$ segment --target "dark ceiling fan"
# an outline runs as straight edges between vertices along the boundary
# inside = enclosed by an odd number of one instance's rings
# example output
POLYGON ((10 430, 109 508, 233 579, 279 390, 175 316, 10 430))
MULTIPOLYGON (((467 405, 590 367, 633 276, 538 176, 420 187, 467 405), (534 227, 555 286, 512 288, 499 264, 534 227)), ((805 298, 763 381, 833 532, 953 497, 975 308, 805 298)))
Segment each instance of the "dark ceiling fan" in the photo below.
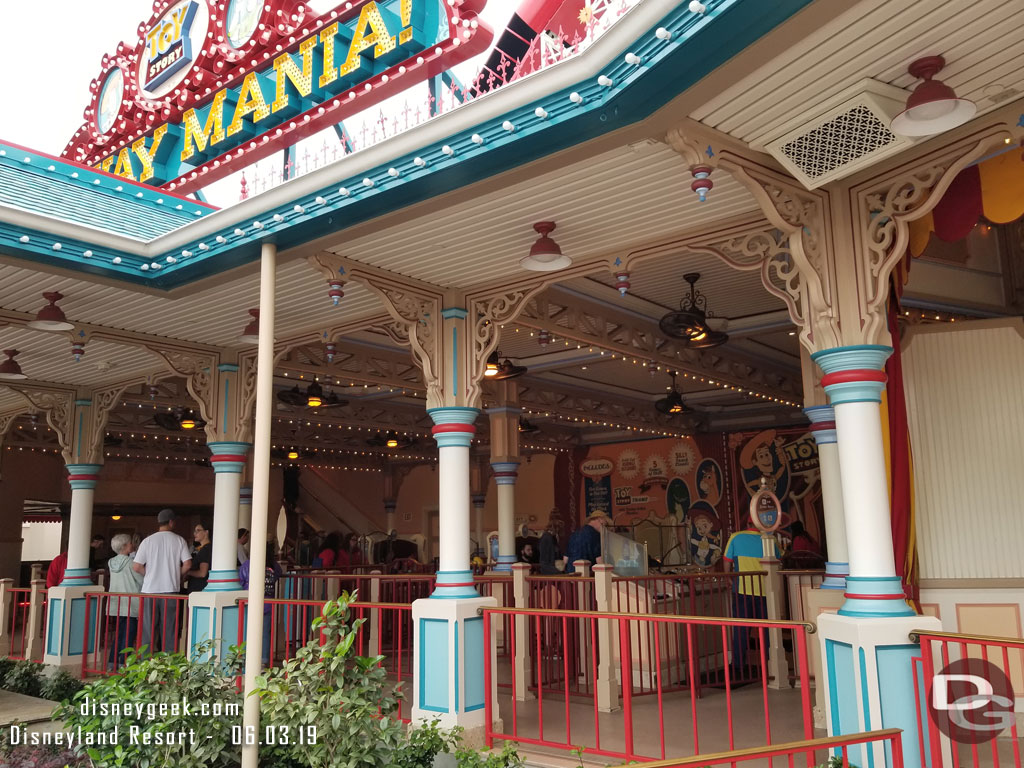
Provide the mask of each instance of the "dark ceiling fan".
POLYGON ((403 436, 394 431, 388 431, 387 433, 375 435, 366 440, 367 445, 371 447, 384 447, 403 450, 416 444, 417 440, 412 436, 403 436))
POLYGON ((728 339, 728 335, 722 331, 714 330, 709 323, 709 314, 707 308, 707 297, 696 288, 696 283, 700 277, 700 273, 687 273, 683 277, 690 287, 690 294, 680 299, 680 308, 665 315, 659 320, 659 327, 667 336, 683 340, 687 347, 697 349, 714 347, 725 343, 728 339))
POLYGON ((287 405, 298 407, 307 407, 319 410, 340 407, 347 405, 348 401, 341 399, 333 392, 325 392, 323 387, 316 381, 310 383, 303 392, 297 384, 291 389, 278 391, 276 396, 279 401, 287 405))
POLYGON ((691 413, 691 409, 686 406, 681 395, 676 388, 676 372, 671 372, 672 385, 670 394, 665 397, 660 399, 655 402, 655 408, 661 413, 674 416, 684 414, 691 413))
POLYGON ((528 371, 527 367, 514 365, 511 360, 507 358, 500 360, 500 352, 496 351, 489 356, 483 376, 490 380, 504 380, 518 377, 524 374, 528 371))
POLYGON ((169 412, 158 412, 153 414, 153 420, 159 427, 168 431, 194 431, 205 426, 206 422, 193 410, 179 407, 169 412))
POLYGON ((539 427, 533 424, 525 418, 520 417, 519 421, 518 432, 521 434, 532 434, 540 431, 539 427))

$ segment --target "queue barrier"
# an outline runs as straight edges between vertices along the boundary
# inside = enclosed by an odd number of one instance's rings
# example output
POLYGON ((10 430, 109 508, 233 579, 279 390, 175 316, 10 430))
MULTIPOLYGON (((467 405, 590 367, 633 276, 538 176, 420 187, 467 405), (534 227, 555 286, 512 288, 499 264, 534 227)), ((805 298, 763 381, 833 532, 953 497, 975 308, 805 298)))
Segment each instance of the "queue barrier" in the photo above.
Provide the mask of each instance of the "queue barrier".
POLYGON ((807 636, 814 628, 809 624, 779 621, 644 614, 483 607, 484 636, 494 643, 494 630, 509 617, 512 621, 510 665, 485 653, 486 744, 504 739, 574 752, 583 740, 585 752, 631 760, 666 758, 666 710, 671 709, 673 735, 685 735, 686 748, 699 755, 702 745, 724 734, 725 743, 712 746, 736 748, 737 731, 734 706, 738 689, 743 688, 742 738, 755 734, 772 744, 771 699, 790 686, 788 676, 772 675, 769 659, 770 634, 787 630, 793 634, 800 728, 807 739, 813 736, 807 636), (637 740, 634 712, 639 705, 644 729, 655 725, 661 739, 653 753, 637 740), (711 708, 703 718, 698 703, 713 688, 714 711, 724 709, 726 730, 711 708), (716 639, 714 653, 697 645, 699 636, 716 639), (500 704, 501 723, 491 716, 495 701, 500 704), (610 720, 602 715, 621 710, 621 716, 610 720))
POLYGON ((179 653, 185 648, 188 597, 184 595, 154 595, 150 594, 89 592, 85 596, 85 612, 86 622, 82 650, 82 676, 118 674, 124 665, 126 648, 146 649, 146 653, 162 652, 179 653))
MULTIPOLYGON (((1017 722, 1020 715, 1015 697, 1024 694, 1024 640, 1020 639, 916 630, 909 635, 912 641, 920 644, 920 656, 914 657, 918 734, 920 753, 931 768, 1001 768, 1005 766, 1022 767, 1022 749, 1017 722), (985 736, 995 736, 976 743, 956 741, 937 727, 927 705, 933 701, 937 673, 962 674, 976 674, 984 678, 995 677, 987 669, 993 669, 1003 674, 1010 687, 1010 700, 1009 726, 999 730, 989 711, 980 722, 988 731, 985 736)), ((944 697, 955 702, 962 696, 985 695, 1007 695, 994 680, 988 680, 991 689, 987 694, 969 681, 951 681, 944 697)), ((969 712, 957 711, 966 720, 980 721, 969 712)))

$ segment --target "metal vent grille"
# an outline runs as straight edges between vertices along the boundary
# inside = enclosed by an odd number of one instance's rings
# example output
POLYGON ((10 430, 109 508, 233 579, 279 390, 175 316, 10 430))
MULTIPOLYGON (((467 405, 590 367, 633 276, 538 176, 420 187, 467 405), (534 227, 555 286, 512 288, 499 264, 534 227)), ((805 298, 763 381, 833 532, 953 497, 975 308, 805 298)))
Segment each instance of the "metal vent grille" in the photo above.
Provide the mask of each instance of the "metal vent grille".
POLYGON ((892 118, 904 108, 906 97, 905 91, 890 85, 866 79, 819 107, 816 115, 797 117, 780 133, 764 143, 763 148, 771 154, 805 186, 811 189, 858 172, 910 146, 914 140, 893 133, 889 128, 892 118))
POLYGON ((785 156, 809 178, 816 180, 840 167, 856 161, 869 154, 892 144, 899 139, 867 105, 858 105, 809 132, 783 145, 781 149, 785 156))

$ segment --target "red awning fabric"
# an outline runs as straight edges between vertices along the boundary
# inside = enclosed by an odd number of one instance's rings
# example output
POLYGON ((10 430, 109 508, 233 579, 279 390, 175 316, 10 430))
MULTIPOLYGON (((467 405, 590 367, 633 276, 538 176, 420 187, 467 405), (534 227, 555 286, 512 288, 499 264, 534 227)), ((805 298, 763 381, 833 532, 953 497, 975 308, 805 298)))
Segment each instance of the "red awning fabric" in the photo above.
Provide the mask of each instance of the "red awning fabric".
POLYGON ((933 235, 947 242, 962 240, 982 218, 994 224, 1006 224, 1024 216, 1024 154, 1015 148, 962 170, 954 179, 947 191, 931 213, 910 223, 910 236, 909 249, 912 256, 917 257, 923 253, 933 235))

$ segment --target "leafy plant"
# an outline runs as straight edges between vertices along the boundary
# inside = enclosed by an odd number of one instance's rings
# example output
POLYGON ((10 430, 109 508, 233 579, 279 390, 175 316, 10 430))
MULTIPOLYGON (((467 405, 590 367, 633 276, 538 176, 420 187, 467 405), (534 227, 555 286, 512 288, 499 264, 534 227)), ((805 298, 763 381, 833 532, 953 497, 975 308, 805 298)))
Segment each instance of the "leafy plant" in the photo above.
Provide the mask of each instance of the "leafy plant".
POLYGON ((406 743, 392 759, 391 764, 394 768, 431 768, 437 755, 443 753, 450 753, 457 749, 462 728, 447 730, 440 728, 439 721, 435 720, 429 723, 418 724, 408 730, 406 743))
POLYGON ((43 683, 40 678, 40 665, 28 660, 21 660, 15 662, 4 677, 4 687, 11 692, 38 697, 43 683))
POLYGON ((86 753, 96 768, 154 768, 168 766, 179 768, 234 768, 241 759, 238 732, 241 715, 241 700, 232 675, 225 673, 224 665, 213 658, 210 644, 197 646, 196 658, 190 661, 182 654, 158 653, 148 657, 143 650, 128 649, 122 675, 106 677, 86 685, 68 701, 57 707, 53 717, 64 722, 66 729, 81 729, 84 734, 109 734, 117 727, 119 736, 117 744, 79 747, 78 754, 86 753), (186 734, 185 738, 169 738, 171 734, 186 734), (118 711, 111 710, 110 704, 118 704, 118 711))
POLYGON ((401 692, 388 683, 382 657, 357 657, 352 649, 364 619, 351 620, 349 606, 356 598, 344 591, 339 598, 324 605, 322 616, 313 622, 312 639, 297 651, 295 658, 259 677, 255 694, 261 697, 262 723, 274 727, 276 734, 287 733, 290 743, 273 747, 267 764, 276 765, 279 757, 312 768, 385 768, 392 764, 396 751, 404 741, 401 721, 395 716, 401 692), (300 734, 310 734, 310 726, 315 727, 314 744, 308 737, 300 744, 300 734))
POLYGON ((456 752, 457 765, 461 768, 522 768, 524 762, 512 742, 506 742, 500 752, 486 749, 480 750, 467 747, 460 747, 456 752))
POLYGON ((6 675, 12 670, 16 662, 8 657, 4 657, 0 659, 0 687, 4 687, 6 675))
POLYGON ((82 682, 64 670, 60 670, 44 679, 42 683, 40 693, 43 698, 58 702, 62 702, 68 700, 84 687, 82 682))
POLYGON ((0 730, 0 765, 4 768, 85 768, 89 765, 87 758, 78 757, 65 748, 51 745, 11 745, 10 732, 19 725, 16 721, 8 727, 0 730))

